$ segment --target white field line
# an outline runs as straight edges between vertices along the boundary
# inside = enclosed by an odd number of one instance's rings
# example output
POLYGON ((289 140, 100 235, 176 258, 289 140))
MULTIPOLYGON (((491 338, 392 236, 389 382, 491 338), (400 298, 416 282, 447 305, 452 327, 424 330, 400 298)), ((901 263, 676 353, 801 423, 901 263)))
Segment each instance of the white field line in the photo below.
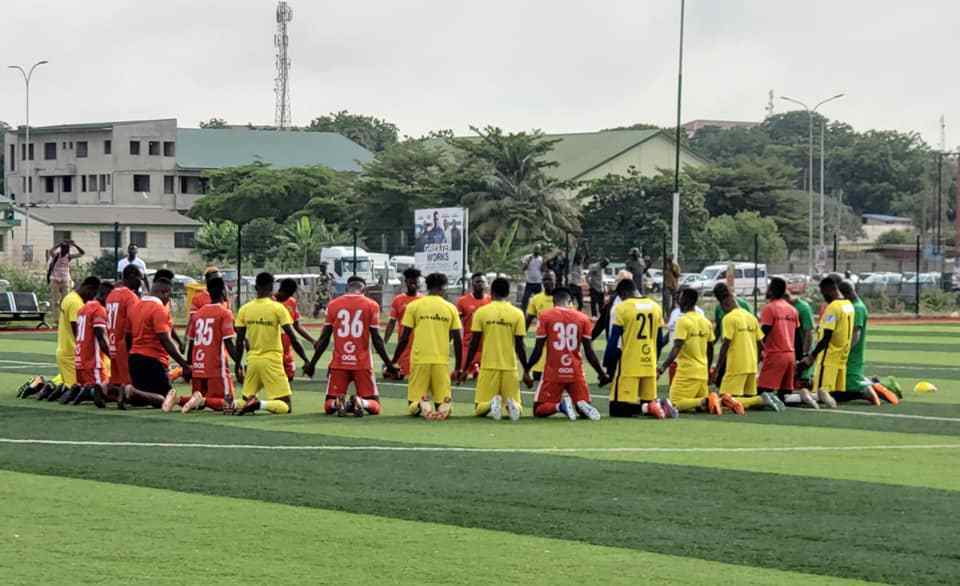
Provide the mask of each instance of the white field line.
POLYGON ((269 445, 149 442, 118 442, 0 438, 0 444, 62 446, 106 448, 126 447, 147 448, 288 451, 321 452, 439 452, 504 454, 511 453, 529 454, 576 453, 732 453, 833 452, 901 450, 960 449, 960 444, 910 444, 888 445, 764 447, 608 447, 560 448, 556 447, 538 448, 488 448, 441 446, 386 446, 370 445, 352 446, 330 445, 269 445))
POLYGON ((841 414, 874 417, 881 417, 933 421, 954 422, 960 423, 960 418, 947 417, 927 416, 907 414, 854 411, 839 409, 834 409, 822 408, 818 410, 808 409, 794 409, 797 411, 815 413, 824 413, 841 414))

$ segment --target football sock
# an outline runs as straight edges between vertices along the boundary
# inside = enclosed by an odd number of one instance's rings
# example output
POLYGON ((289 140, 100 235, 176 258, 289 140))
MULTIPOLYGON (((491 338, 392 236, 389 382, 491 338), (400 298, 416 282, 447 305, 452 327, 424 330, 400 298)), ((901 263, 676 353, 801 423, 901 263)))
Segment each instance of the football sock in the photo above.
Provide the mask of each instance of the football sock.
POLYGON ((364 409, 369 413, 373 415, 378 415, 381 411, 381 405, 378 399, 359 399, 364 409))
POLYGON ((735 396, 734 398, 740 402, 745 409, 759 408, 763 408, 765 404, 762 398, 758 395, 756 396, 735 396))
POLYGON ((260 400, 260 408, 274 414, 286 414, 290 412, 290 407, 286 402, 278 400, 260 400))
POLYGON ((695 411, 703 405, 703 399, 697 399, 693 398, 691 399, 671 399, 672 402, 677 410, 682 412, 685 411, 695 411))
POLYGON ((558 412, 559 403, 550 403, 544 402, 542 403, 535 403, 534 408, 534 417, 548 417, 558 412))
POLYGON ((329 415, 337 412, 337 404, 336 399, 330 398, 325 401, 324 405, 325 413, 329 415))

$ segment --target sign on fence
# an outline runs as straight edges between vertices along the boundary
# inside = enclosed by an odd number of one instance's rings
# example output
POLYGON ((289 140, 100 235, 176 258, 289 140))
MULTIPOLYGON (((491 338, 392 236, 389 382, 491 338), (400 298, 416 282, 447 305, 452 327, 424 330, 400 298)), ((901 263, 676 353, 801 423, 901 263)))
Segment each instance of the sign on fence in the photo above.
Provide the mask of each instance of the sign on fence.
POLYGON ((415 210, 415 264, 425 274, 436 272, 445 273, 452 282, 456 282, 464 275, 466 268, 468 233, 468 211, 463 208, 436 208, 415 210))

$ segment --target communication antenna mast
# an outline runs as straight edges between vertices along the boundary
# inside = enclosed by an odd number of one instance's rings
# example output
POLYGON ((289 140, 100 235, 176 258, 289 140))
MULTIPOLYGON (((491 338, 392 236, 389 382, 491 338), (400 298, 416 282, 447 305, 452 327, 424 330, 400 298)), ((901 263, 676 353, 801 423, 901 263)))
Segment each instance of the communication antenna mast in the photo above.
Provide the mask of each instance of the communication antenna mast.
POLYGON ((276 67, 275 88, 275 124, 278 129, 287 129, 291 122, 291 114, 289 80, 289 71, 291 63, 288 52, 288 23, 292 21, 293 11, 286 1, 280 0, 277 5, 276 12, 276 20, 277 24, 274 42, 276 49, 275 63, 276 67))
POLYGON ((770 118, 774 113, 774 99, 775 95, 773 89, 770 89, 768 95, 768 102, 765 108, 766 114, 766 118, 770 118))
POLYGON ((945 116, 942 114, 939 121, 940 125, 940 143, 939 148, 941 152, 946 152, 946 129, 945 116))

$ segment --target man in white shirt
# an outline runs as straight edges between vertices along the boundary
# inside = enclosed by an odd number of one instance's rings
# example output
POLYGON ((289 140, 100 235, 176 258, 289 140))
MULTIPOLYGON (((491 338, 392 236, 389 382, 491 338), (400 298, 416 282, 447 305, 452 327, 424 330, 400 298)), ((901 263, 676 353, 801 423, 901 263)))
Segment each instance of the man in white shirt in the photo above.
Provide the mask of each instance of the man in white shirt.
POLYGON ((521 304, 521 308, 526 308, 528 304, 530 297, 542 291, 543 287, 543 275, 544 263, 540 246, 536 245, 533 250, 532 254, 524 258, 522 265, 525 275, 525 287, 521 304))
POLYGON ((143 283, 145 288, 149 288, 146 272, 147 268, 143 260, 137 256, 138 248, 135 244, 129 244, 127 251, 127 256, 123 258, 118 262, 117 273, 122 275, 124 269, 131 264, 140 268, 141 274, 143 278, 143 283))

